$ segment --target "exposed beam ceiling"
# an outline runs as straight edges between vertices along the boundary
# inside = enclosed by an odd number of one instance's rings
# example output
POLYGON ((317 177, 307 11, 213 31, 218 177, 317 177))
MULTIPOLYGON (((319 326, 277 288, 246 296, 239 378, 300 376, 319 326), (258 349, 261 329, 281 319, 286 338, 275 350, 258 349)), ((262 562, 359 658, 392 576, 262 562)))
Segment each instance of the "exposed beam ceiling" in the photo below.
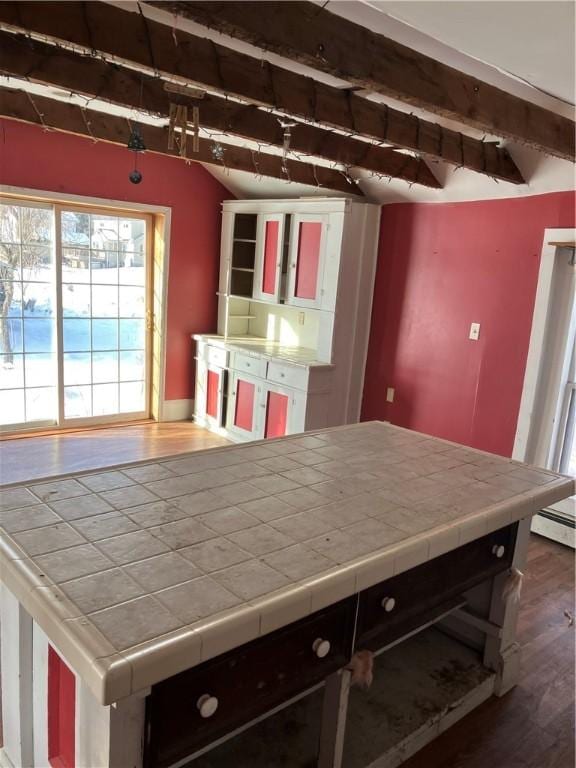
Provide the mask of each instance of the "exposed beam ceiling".
MULTIPOLYGON (((283 145, 283 129, 277 117, 254 106, 209 95, 196 102, 182 94, 167 91, 161 80, 134 70, 109 64, 99 59, 19 35, 0 31, 0 70, 8 74, 46 85, 52 85, 93 98, 167 117, 171 102, 184 103, 191 107, 195 103, 200 107, 200 121, 202 126, 279 147, 283 145)), ((362 141, 355 140, 330 131, 302 123, 298 123, 291 128, 290 150, 323 158, 347 166, 363 167, 376 173, 435 188, 441 187, 425 163, 416 157, 362 141)))
POLYGON ((275 109, 288 114, 367 138, 383 141, 517 184, 525 183, 522 176, 505 149, 472 138, 355 95, 351 89, 341 90, 218 45, 213 42, 147 19, 143 15, 127 12, 101 2, 67 2, 63 14, 61 2, 1 2, 0 7, 0 24, 76 45, 88 52, 97 51, 148 70, 275 109))
POLYGON ((169 0, 150 4, 303 64, 343 79, 359 87, 389 96, 426 110, 455 120, 465 125, 499 135, 561 158, 573 160, 575 155, 575 122, 503 91, 330 12, 311 2, 249 2, 181 2, 169 0))
MULTIPOLYGON (((47 129, 52 129, 126 146, 130 133, 129 123, 126 118, 107 114, 93 109, 85 109, 57 100, 29 94, 20 90, 0 88, 0 116, 40 125, 47 129)), ((224 150, 223 163, 216 159, 212 152, 214 145, 210 140, 200 139, 199 152, 185 159, 233 169, 346 193, 363 194, 357 185, 350 184, 342 173, 332 169, 292 160, 286 160, 287 174, 283 169, 283 157, 262 153, 254 153, 248 149, 220 142, 224 150)), ((178 153, 167 150, 169 129, 140 123, 141 132, 147 150, 161 154, 178 157, 178 153)))

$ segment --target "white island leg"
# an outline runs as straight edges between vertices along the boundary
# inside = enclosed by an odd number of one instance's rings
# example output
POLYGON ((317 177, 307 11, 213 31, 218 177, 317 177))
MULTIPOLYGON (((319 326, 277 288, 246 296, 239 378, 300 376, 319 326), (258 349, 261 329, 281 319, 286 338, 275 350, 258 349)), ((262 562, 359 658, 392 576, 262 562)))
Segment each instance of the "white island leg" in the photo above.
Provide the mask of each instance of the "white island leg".
POLYGON ((15 598, 4 585, 0 585, 0 627, 2 632, 1 651, 2 693, 3 747, 0 751, 0 765, 27 768, 34 765, 32 719, 32 619, 15 598))
POLYGON ((342 763, 347 714, 351 675, 350 670, 342 669, 328 677, 325 684, 321 725, 318 768, 341 768, 342 763))
POLYGON ((1 590, 2 708, 4 743, 0 751, 0 767, 5 768, 47 768, 52 765, 61 768, 143 768, 145 701, 149 688, 109 706, 101 705, 86 685, 49 642, 45 634, 4 585, 1 590))
MULTIPOLYGON (((516 640, 516 629, 519 607, 519 600, 510 599, 505 600, 503 596, 503 590, 510 573, 506 572, 496 577, 493 581, 492 594, 489 615, 489 622, 499 627, 501 631, 498 636, 487 635, 484 650, 484 665, 496 672, 496 678, 494 692, 497 696, 502 696, 517 684, 520 671, 520 647, 516 640)), ((515 549, 512 567, 524 572, 527 556, 531 518, 527 518, 519 522, 515 549)))

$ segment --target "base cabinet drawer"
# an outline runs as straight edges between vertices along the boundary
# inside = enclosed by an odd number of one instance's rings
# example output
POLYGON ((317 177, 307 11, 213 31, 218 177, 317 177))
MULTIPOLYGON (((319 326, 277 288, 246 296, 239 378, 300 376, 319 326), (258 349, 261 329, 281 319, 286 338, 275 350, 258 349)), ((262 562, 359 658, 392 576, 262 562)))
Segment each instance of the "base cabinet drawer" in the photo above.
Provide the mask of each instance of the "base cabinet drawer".
POLYGON ((263 378, 266 376, 267 361, 263 358, 244 354, 237 352, 233 352, 231 355, 230 366, 232 369, 263 378))
POLYGON ((212 345, 202 341, 197 341, 197 357, 207 363, 224 368, 228 365, 229 352, 224 348, 220 346, 212 345))
POLYGON ((348 662, 351 654, 356 599, 350 598, 313 615, 155 685, 146 702, 146 725, 145 768, 163 768, 185 758, 197 750, 322 680, 348 662))
POLYGON ((512 562, 517 529, 517 524, 499 530, 399 575, 386 580, 360 593, 356 639, 355 645, 356 649, 376 650, 436 618, 459 602, 465 591, 509 568, 512 562))
POLYGON ((309 369, 305 366, 291 365, 272 360, 268 363, 267 376, 268 380, 282 385, 299 389, 304 390, 308 389, 309 369))

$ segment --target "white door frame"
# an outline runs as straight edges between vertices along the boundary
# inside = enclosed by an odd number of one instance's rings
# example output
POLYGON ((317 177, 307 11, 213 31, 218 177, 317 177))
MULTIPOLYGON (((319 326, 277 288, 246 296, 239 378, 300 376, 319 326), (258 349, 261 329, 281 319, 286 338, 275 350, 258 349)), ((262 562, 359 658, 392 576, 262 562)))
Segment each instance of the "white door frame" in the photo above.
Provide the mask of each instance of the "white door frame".
MULTIPOLYGON (((557 446, 565 408, 565 394, 576 337, 576 269, 568 266, 571 251, 551 244, 555 242, 575 242, 576 229, 545 229, 526 369, 512 458, 552 469, 557 457, 557 446)), ((575 498, 571 498, 534 517, 532 523, 532 531, 575 548, 576 540, 574 521, 575 498)))
MULTIPOLYGON (((152 396, 155 400, 151 405, 151 412, 159 415, 158 421, 164 421, 165 403, 166 352, 167 302, 168 280, 170 256, 171 208, 167 206, 153 205, 120 200, 87 196, 5 185, 1 186, 1 195, 17 200, 34 200, 44 203, 59 205, 72 204, 79 204, 88 206, 116 208, 160 216, 164 219, 163 235, 164 233, 163 256, 159 271, 154 263, 154 276, 160 275, 160 286, 153 286, 156 297, 161 296, 162 310, 159 316, 155 318, 154 341, 151 341, 152 348, 159 347, 160 353, 158 357, 159 373, 159 385, 156 391, 152 386, 152 396)), ((113 417, 110 421, 118 420, 113 417)), ((28 431, 23 428, 22 433, 28 431)))
POLYGON ((529 348, 516 433, 512 457, 517 460, 547 466, 551 460, 554 448, 554 439, 561 405, 560 400, 569 366, 576 328, 573 321, 574 294, 567 299, 573 303, 570 307, 559 307, 553 304, 554 292, 554 281, 558 276, 558 271, 569 258, 568 251, 550 243, 575 240, 576 229, 545 229, 529 348), (561 344, 562 352, 554 356, 554 367, 561 372, 550 393, 544 382, 543 363, 549 367, 550 359, 545 359, 547 330, 559 322, 563 324, 561 344), (567 321, 563 322, 559 316, 563 311, 567 321), (554 400, 554 407, 550 409, 550 400, 554 400))

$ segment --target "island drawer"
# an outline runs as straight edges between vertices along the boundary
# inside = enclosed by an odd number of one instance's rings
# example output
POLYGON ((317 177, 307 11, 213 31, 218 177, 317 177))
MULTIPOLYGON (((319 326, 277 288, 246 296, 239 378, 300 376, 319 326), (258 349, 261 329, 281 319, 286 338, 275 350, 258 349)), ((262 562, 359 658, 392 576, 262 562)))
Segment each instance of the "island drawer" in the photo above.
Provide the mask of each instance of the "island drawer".
POLYGON ((360 593, 355 648, 376 650, 431 621, 460 602, 463 592, 509 568, 512 562, 517 528, 517 524, 501 529, 374 586, 360 593))
POLYGON ((274 382, 299 389, 304 390, 308 389, 309 369, 305 366, 292 365, 283 363, 273 360, 268 363, 267 379, 274 382))
POLYGON ((145 768, 162 768, 180 760, 322 680, 348 662, 351 654, 356 598, 352 597, 291 625, 249 643, 153 686, 146 705, 146 727, 145 768), (203 705, 204 717, 198 708, 203 705))
POLYGON ((266 359, 258 356, 253 356, 233 351, 230 366, 235 370, 251 374, 262 378, 266 378, 266 369, 267 363, 266 359))

